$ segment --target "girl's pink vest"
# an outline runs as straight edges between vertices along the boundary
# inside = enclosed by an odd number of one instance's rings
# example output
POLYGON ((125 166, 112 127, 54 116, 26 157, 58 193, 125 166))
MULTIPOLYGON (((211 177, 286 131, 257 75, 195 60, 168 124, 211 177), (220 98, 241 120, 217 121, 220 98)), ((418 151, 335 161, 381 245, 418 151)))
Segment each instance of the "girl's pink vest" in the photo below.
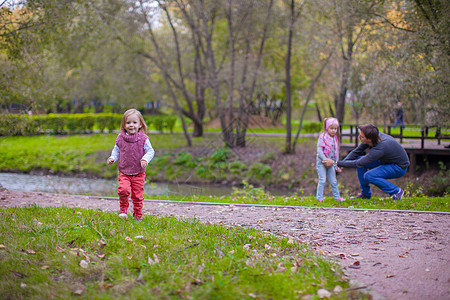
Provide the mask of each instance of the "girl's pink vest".
POLYGON ((125 174, 136 174, 140 173, 145 172, 145 168, 142 168, 140 162, 145 153, 144 152, 144 145, 147 138, 147 135, 140 131, 133 135, 127 135, 123 129, 116 139, 116 144, 120 150, 120 155, 119 159, 118 166, 119 171, 125 174))

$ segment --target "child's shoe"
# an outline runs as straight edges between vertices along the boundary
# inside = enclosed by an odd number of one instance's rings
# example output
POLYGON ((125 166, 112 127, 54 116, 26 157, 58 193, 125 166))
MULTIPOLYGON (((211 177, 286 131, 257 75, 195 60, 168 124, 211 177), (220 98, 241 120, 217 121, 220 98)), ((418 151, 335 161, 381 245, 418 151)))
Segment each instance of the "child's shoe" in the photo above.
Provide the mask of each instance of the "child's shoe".
POLYGON ((316 200, 320 201, 318 202, 323 202, 324 200, 325 199, 321 198, 316 200))
POLYGON ((119 217, 122 218, 127 218, 127 210, 125 209, 120 209, 119 213, 119 217))
POLYGON ((345 201, 346 199, 341 197, 339 198, 334 199, 337 201, 345 201))

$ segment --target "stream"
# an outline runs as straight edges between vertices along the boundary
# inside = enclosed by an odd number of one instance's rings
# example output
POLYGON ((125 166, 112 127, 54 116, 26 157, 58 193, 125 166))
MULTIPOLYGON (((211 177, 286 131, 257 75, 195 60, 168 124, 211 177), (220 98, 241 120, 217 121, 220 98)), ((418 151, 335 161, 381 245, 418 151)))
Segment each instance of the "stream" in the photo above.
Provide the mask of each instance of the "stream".
MULTIPOLYGON (((63 177, 51 175, 35 175, 16 173, 0 173, 0 186, 10 190, 33 192, 41 192, 63 194, 106 196, 117 196, 117 180, 98 179, 71 177, 63 177)), ((204 195, 220 196, 232 194, 233 190, 231 186, 211 185, 201 185, 165 183, 159 182, 145 185, 144 189, 146 194, 151 196, 164 195, 177 195, 181 196, 204 195)), ((282 195, 289 193, 286 191, 270 190, 269 192, 275 195, 282 195)))

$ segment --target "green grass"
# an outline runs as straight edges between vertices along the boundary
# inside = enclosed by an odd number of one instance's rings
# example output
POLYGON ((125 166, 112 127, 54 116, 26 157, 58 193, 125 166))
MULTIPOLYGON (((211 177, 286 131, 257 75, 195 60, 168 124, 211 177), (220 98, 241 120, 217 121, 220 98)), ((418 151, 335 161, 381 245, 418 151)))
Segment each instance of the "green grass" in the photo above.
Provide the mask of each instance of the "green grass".
POLYGON ((350 285, 338 266, 289 238, 279 238, 252 229, 230 228, 203 225, 195 220, 179 220, 172 218, 145 217, 141 222, 130 219, 119 219, 115 213, 71 208, 45 208, 33 207, 0 209, 0 299, 56 298, 107 299, 111 298, 128 299, 178 299, 182 298, 197 299, 296 299, 303 295, 311 295, 315 300, 319 289, 333 290, 339 284, 345 291, 333 296, 334 299, 365 298, 360 294, 345 290, 350 285))
MULTIPOLYGON (((68 174, 87 173, 102 178, 112 178, 116 176, 117 170, 117 165, 108 166, 106 162, 114 146, 117 134, 91 134, 93 135, 39 136, 22 136, 0 137, 0 171, 15 172, 26 172, 44 170, 53 173, 68 174)), ((156 159, 162 151, 170 152, 175 149, 187 146, 186 140, 182 134, 150 134, 149 138, 156 152, 156 159)), ((192 139, 194 147, 217 149, 224 146, 220 135, 214 135, 192 139)), ((252 137, 247 140, 248 145, 272 144, 275 149, 284 148, 283 137, 252 137)))
POLYGON ((233 195, 220 197, 208 196, 159 196, 158 199, 164 199, 182 201, 208 202, 223 203, 250 204, 272 205, 293 206, 341 208, 370 209, 408 210, 423 211, 435 211, 450 212, 450 195, 442 197, 427 197, 420 195, 414 195, 411 191, 407 190, 401 201, 395 201, 388 197, 373 197, 370 199, 361 199, 355 200, 337 201, 330 197, 325 197, 325 202, 318 202, 314 196, 303 196, 299 193, 289 196, 274 196, 260 188, 256 188, 248 185, 241 189, 234 189, 233 195))

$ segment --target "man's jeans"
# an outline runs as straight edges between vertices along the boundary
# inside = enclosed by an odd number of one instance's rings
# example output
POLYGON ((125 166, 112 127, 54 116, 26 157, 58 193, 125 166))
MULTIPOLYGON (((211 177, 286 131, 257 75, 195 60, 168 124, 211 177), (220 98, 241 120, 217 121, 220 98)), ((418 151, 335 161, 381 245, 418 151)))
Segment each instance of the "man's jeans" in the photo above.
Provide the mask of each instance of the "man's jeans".
POLYGON ((402 118, 398 118, 396 121, 394 128, 397 128, 398 124, 401 124, 401 127, 404 128, 405 128, 405 126, 404 122, 402 118))
POLYGON ((359 168, 357 168, 357 172, 360 186, 362 194, 371 197, 372 193, 370 188, 370 184, 373 184, 379 188, 386 193, 392 195, 400 191, 399 187, 386 180, 387 179, 399 178, 405 175, 407 168, 403 169, 395 164, 382 164, 377 160, 367 165, 359 168))
POLYGON ((327 176, 332 189, 333 196, 335 199, 340 198, 336 176, 336 174, 335 167, 333 166, 329 168, 325 167, 325 165, 319 160, 316 161, 316 166, 318 174, 319 179, 317 187, 316 198, 319 199, 323 199, 323 192, 327 176))

